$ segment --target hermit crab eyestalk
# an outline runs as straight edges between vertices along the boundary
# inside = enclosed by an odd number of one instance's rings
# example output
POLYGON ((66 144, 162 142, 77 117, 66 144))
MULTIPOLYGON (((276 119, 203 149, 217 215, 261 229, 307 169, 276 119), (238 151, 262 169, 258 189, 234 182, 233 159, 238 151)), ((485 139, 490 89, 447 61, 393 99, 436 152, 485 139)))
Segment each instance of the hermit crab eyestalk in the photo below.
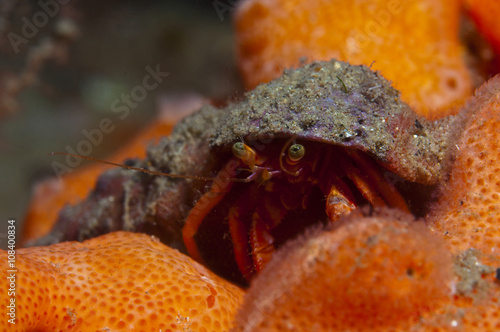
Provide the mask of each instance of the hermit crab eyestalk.
POLYGON ((292 145, 291 145, 288 151, 288 157, 291 162, 294 163, 298 162, 305 154, 305 148, 303 145, 299 144, 294 144, 292 145))
POLYGON ((235 142, 232 147, 232 151, 233 153, 236 157, 241 159, 244 155, 245 156, 246 151, 245 150, 245 144, 241 142, 235 142))
POLYGON ((292 142, 293 138, 290 138, 287 142, 283 147, 281 151, 279 161, 280 167, 282 171, 289 175, 295 176, 299 175, 301 169, 297 169, 296 164, 297 166, 299 160, 305 155, 305 147, 300 144, 293 144, 288 148, 288 152, 285 158, 285 151, 287 147, 292 142), (295 169, 291 170, 287 169, 286 165, 290 166, 295 169))
POLYGON ((251 169, 255 166, 256 154, 254 150, 250 147, 242 142, 235 142, 232 147, 232 151, 235 157, 239 158, 244 164, 248 165, 251 169))

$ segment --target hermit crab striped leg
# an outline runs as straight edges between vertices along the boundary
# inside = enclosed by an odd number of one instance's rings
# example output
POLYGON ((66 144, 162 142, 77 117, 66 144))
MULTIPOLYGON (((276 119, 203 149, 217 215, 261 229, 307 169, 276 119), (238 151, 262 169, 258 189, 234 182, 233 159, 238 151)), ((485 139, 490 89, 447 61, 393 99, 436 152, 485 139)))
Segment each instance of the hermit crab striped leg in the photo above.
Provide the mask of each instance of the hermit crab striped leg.
POLYGON ((341 160, 341 166, 350 180, 351 180, 362 195, 372 206, 377 207, 387 206, 386 202, 383 199, 379 194, 376 189, 373 185, 373 181, 367 176, 368 174, 366 169, 362 169, 358 167, 350 160, 346 158, 341 160))
POLYGON ((194 238, 204 219, 208 214, 225 196, 231 189, 234 183, 232 179, 235 175, 239 162, 232 160, 227 163, 225 168, 218 173, 211 187, 210 191, 204 194, 198 201, 190 212, 186 220, 182 230, 183 242, 190 256, 197 261, 204 264, 204 261, 194 238))
POLYGON ((274 238, 271 234, 271 230, 275 228, 281 221, 284 217, 287 211, 285 207, 277 202, 273 193, 267 193, 262 196, 254 189, 259 189, 258 184, 252 184, 252 194, 245 196, 239 198, 235 205, 230 208, 229 213, 229 227, 231 238, 233 244, 234 256, 239 269, 245 279, 249 281, 266 266, 275 250, 274 242, 274 238), (266 202, 260 205, 257 200, 266 202), (253 193, 255 200, 250 201, 253 193), (248 219, 248 223, 242 221, 248 219))
MULTIPOLYGON (((209 192, 203 195, 193 208, 187 218, 182 231, 183 239, 186 248, 191 257, 199 262, 204 263, 203 259, 195 239, 195 236, 204 219, 220 202, 231 189, 234 182, 250 182, 255 181, 264 182, 281 172, 279 171, 271 171, 264 167, 258 166, 263 162, 252 148, 242 142, 238 142, 233 145, 232 150, 234 157, 227 163, 225 168, 217 174, 216 178, 209 192), (246 179, 238 179, 234 178, 242 166, 247 166, 251 173, 246 179)), ((248 265, 248 260, 242 258, 249 256, 241 244, 245 235, 245 240, 243 243, 247 242, 246 235, 247 229, 243 229, 242 226, 236 223, 239 212, 233 208, 229 212, 229 224, 233 245, 240 269, 244 274, 248 265)))
POLYGON ((318 177, 321 181, 318 180, 318 185, 326 196, 326 213, 330 221, 337 221, 340 217, 348 215, 357 208, 357 205, 353 193, 349 187, 341 178, 344 173, 338 160, 343 157, 343 154, 339 156, 330 150, 327 150, 321 163, 322 165, 318 173, 318 177), (335 155, 335 160, 332 160, 335 155))
POLYGON ((267 264, 271 259, 272 255, 275 251, 274 242, 274 238, 270 232, 271 227, 268 224, 261 213, 255 212, 252 216, 252 221, 250 229, 250 240, 252 257, 253 265, 255 273, 260 272, 267 264))
POLYGON ((394 185, 385 179, 382 173, 381 167, 378 165, 365 154, 358 150, 354 150, 346 149, 347 155, 351 158, 347 159, 342 159, 341 166, 345 171, 347 176, 355 185, 366 200, 374 207, 387 206, 400 209, 406 212, 411 212, 405 200, 394 185))
POLYGON ((347 150, 346 150, 348 154, 358 166, 358 167, 364 171, 372 187, 374 192, 379 193, 386 203, 391 207, 400 209, 406 212, 411 212, 405 200, 399 192, 392 182, 386 180, 381 172, 381 167, 378 165, 364 153, 358 150, 347 150))
MULTIPOLYGON (((350 214, 356 209, 359 204, 354 198, 353 193, 349 187, 340 177, 345 176, 351 181, 355 188, 366 200, 370 205, 376 207, 387 206, 400 209, 409 213, 409 208, 405 200, 394 185, 384 177, 382 168, 367 155, 361 151, 353 149, 343 149, 345 153, 337 159, 338 168, 326 175, 324 170, 319 171, 323 178, 329 179, 326 187, 322 184, 322 190, 327 193, 326 212, 331 222, 337 220, 342 216, 350 214)), ((326 156, 324 165, 332 165, 331 156, 326 156)))
POLYGON ((249 255, 248 238, 248 226, 241 222, 241 217, 250 211, 246 211, 245 207, 250 207, 250 205, 236 205, 231 207, 229 211, 228 221, 231 239, 232 240, 234 255, 238 268, 245 279, 248 281, 254 272, 253 258, 249 255))
POLYGON ((270 194, 262 196, 254 189, 259 189, 258 184, 252 184, 251 192, 255 194, 252 200, 252 194, 243 196, 230 208, 228 220, 230 233, 233 246, 235 260, 241 273, 246 280, 250 281, 255 274, 261 271, 271 258, 274 251, 274 238, 270 232, 283 217, 287 211, 281 206, 277 206, 270 194), (259 201, 264 201, 268 203, 261 205, 259 201), (275 218, 270 217, 272 214, 275 218))
POLYGON ((335 177, 334 182, 331 186, 327 196, 326 203, 326 212, 328 217, 330 221, 334 221, 339 219, 340 217, 348 215, 357 208, 352 194, 350 190, 345 183, 344 183, 337 177, 335 177))

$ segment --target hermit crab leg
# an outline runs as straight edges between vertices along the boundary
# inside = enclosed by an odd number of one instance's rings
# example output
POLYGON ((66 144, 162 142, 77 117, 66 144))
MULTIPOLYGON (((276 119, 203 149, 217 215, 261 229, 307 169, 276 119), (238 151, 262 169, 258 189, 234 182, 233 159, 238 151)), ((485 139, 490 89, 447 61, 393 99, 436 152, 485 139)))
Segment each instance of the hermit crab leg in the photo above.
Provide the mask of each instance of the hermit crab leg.
POLYGON ((252 216, 252 221, 249 233, 249 237, 251 248, 252 257, 254 269, 253 273, 258 273, 265 267, 272 257, 275 250, 274 242, 275 240, 271 232, 271 230, 278 226, 282 221, 287 213, 288 209, 281 199, 276 196, 275 192, 266 192, 264 197, 262 197, 261 204, 257 205, 256 209, 252 216))
POLYGON ((383 199, 373 187, 368 176, 362 174, 360 169, 358 168, 351 162, 345 158, 342 158, 340 162, 342 168, 345 172, 349 179, 352 181, 363 196, 371 205, 375 207, 379 206, 387 206, 386 202, 383 199))
POLYGON ((250 241, 252 248, 252 256, 255 269, 257 273, 261 271, 270 260, 274 251, 274 237, 270 233, 266 224, 259 213, 255 212, 252 218, 252 223, 250 231, 250 241))
POLYGON ((334 164, 332 168, 332 151, 329 149, 323 157, 322 166, 318 173, 320 177, 330 179, 324 182, 322 180, 319 185, 323 193, 327 195, 326 200, 326 212, 331 222, 338 220, 342 216, 349 215, 356 207, 354 196, 346 183, 339 178, 336 174, 341 173, 341 169, 334 164))
POLYGON ((341 216, 345 216, 350 214, 356 208, 352 194, 345 184, 341 183, 341 180, 337 178, 335 182, 331 187, 327 197, 326 212, 328 216, 330 221, 338 220, 341 216))
POLYGON ((257 272, 261 271, 270 259, 274 250, 274 239, 269 231, 280 223, 286 212, 284 208, 277 203, 276 197, 269 195, 262 197, 258 197, 258 192, 259 184, 254 184, 249 190, 248 195, 241 196, 234 206, 230 208, 229 215, 229 226, 234 252, 234 256, 240 271, 247 281, 250 281, 257 272), (246 216, 252 213, 254 211, 249 225, 244 221, 246 216))
POLYGON ((191 257, 200 263, 204 263, 204 261, 194 238, 200 226, 207 215, 224 197, 230 190, 234 182, 229 179, 235 176, 237 166, 239 166, 239 161, 232 160, 227 163, 225 168, 218 173, 211 187, 210 191, 206 193, 200 198, 191 211, 186 219, 185 224, 182 230, 183 241, 188 252, 191 257))
POLYGON ((354 161, 366 174, 370 183, 374 188, 376 192, 380 194, 388 205, 392 207, 398 208, 409 213, 408 205, 402 196, 392 183, 385 179, 380 171, 380 167, 366 155, 362 152, 358 150, 347 150, 347 152, 354 161))
POLYGON ((252 260, 249 254, 248 239, 248 228, 242 221, 242 212, 247 212, 242 210, 244 205, 237 204, 229 209, 229 228, 236 262, 240 271, 246 280, 250 280, 254 273, 255 273, 252 260))

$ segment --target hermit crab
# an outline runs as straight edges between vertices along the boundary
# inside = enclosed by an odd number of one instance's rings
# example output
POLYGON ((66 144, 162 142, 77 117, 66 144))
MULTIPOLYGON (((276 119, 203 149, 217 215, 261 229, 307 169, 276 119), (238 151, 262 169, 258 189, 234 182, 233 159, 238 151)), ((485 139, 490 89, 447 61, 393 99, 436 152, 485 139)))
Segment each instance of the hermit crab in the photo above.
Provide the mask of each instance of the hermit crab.
POLYGON ((422 215, 432 187, 444 176, 452 118, 430 122, 416 115, 399 97, 399 93, 382 76, 366 67, 332 60, 328 62, 315 62, 298 69, 286 71, 282 77, 248 92, 243 100, 221 109, 207 106, 181 122, 170 137, 149 150, 148 158, 142 161, 128 161, 129 166, 168 174, 161 176, 140 173, 133 170, 113 170, 102 175, 93 193, 80 205, 63 210, 54 231, 37 244, 71 239, 82 240, 102 233, 120 229, 152 233, 170 245, 179 248, 223 275, 234 280, 249 280, 265 266, 275 249, 313 224, 320 222, 333 222, 345 215, 353 213, 361 206, 387 206, 422 215))

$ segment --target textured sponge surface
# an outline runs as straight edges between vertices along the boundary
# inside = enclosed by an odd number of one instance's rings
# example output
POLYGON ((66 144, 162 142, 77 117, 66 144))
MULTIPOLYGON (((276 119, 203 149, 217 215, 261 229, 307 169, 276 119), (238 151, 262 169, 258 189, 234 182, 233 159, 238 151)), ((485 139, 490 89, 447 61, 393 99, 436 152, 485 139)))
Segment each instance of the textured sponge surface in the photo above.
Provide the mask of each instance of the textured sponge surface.
MULTIPOLYGON (((226 282, 186 256, 162 244, 154 238, 143 234, 116 232, 80 243, 68 242, 46 247, 37 247, 18 250, 16 260, 16 297, 17 323, 11 326, 5 318, 0 321, 0 331, 143 331, 227 331, 230 327, 233 314, 240 302, 242 290, 226 282)), ((0 282, 1 289, 7 289, 7 279, 3 276, 0 282)), ((9 301, 7 294, 2 292, 2 303, 9 301)), ((7 262, 6 253, 2 251, 2 261, 7 262)))

